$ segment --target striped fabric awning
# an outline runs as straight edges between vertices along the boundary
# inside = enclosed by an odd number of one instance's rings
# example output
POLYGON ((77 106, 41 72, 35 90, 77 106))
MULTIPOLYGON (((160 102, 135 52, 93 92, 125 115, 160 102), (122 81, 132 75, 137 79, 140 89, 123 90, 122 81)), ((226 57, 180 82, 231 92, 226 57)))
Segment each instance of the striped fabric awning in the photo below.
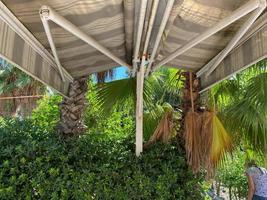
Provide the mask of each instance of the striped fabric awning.
MULTIPOLYGON (((52 8, 59 14, 90 36, 120 59, 132 66, 132 62, 136 39, 141 0, 12 0, 1 0, 0 29, 0 56, 8 60, 29 74, 66 95, 68 94, 68 87, 72 79, 93 73, 107 70, 119 66, 119 64, 53 22, 49 22, 59 59, 67 78, 65 82, 62 81, 45 32, 40 18, 39 10, 43 4, 52 8)), ((175 0, 162 36, 153 67, 167 56, 193 39, 200 34, 231 14, 238 8, 248 2, 248 0, 175 0)), ((254 25, 249 31, 245 38, 221 63, 209 76, 202 74, 201 79, 203 89, 242 69, 252 63, 267 56, 267 44, 266 9, 257 22, 261 25, 254 25)), ((242 18, 188 50, 171 61, 166 63, 165 66, 197 71, 205 65, 225 47, 234 36, 237 31, 249 17, 250 13, 242 18)), ((168 0, 160 0, 148 47, 148 56, 152 52, 168 0)), ((154 0, 148 0, 139 56, 141 56, 153 4, 154 0)))

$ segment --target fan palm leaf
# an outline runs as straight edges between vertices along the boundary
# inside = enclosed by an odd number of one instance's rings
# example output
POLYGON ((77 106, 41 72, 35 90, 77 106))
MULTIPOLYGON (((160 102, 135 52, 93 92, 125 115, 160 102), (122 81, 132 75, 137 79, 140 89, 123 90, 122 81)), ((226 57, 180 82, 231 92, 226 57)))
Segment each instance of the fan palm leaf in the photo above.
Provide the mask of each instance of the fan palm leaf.
POLYGON ((238 75, 235 76, 229 80, 224 83, 218 85, 216 89, 211 92, 219 94, 216 97, 223 96, 228 100, 223 102, 218 98, 216 98, 217 107, 221 108, 219 113, 227 127, 234 135, 232 136, 239 140, 243 138, 251 145, 259 152, 267 152, 267 100, 267 58, 247 70, 238 75), (226 91, 232 91, 230 92, 224 92, 226 91))

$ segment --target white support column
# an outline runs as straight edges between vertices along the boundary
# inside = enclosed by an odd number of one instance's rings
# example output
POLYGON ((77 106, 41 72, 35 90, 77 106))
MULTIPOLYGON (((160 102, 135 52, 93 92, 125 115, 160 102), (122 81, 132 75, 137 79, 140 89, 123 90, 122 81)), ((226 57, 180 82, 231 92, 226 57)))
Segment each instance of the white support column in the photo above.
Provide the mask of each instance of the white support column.
POLYGON ((136 78, 136 100, 136 156, 140 156, 140 155, 143 150, 143 97, 144 79, 144 71, 145 67, 144 66, 140 66, 139 70, 137 71, 136 78))
POLYGON ((119 64, 127 67, 131 70, 133 68, 121 59, 116 56, 109 50, 100 44, 94 39, 85 33, 80 29, 76 26, 54 11, 54 10, 47 6, 42 6, 40 12, 42 12, 42 10, 47 11, 48 11, 47 20, 51 20, 52 21, 71 33, 91 46, 95 48, 105 55, 107 56, 119 64))
POLYGON ((198 36, 191 40, 183 46, 174 51, 173 53, 165 58, 156 65, 153 69, 154 70, 155 70, 169 62, 174 59, 188 50, 219 31, 236 21, 259 7, 261 3, 261 0, 251 0, 233 12, 231 15, 220 21, 212 27, 208 29, 198 36))
POLYGON ((147 0, 142 0, 141 3, 139 18, 137 30, 136 43, 135 41, 134 52, 133 59, 132 64, 133 62, 133 68, 131 74, 134 78, 138 65, 138 62, 140 62, 139 57, 139 53, 141 41, 142 36, 143 32, 143 28, 146 12, 147 4, 147 0))
POLYGON ((136 92, 136 98, 137 96, 136 105, 136 156, 139 156, 140 154, 143 150, 143 97, 144 77, 146 61, 146 57, 148 45, 150 39, 153 26, 158 6, 159 0, 154 0, 150 18, 149 21, 148 30, 146 34, 146 37, 143 51, 142 60, 140 66, 139 71, 137 71, 136 82, 137 87, 136 92))
POLYGON ((209 76, 217 67, 221 62, 229 53, 235 46, 238 42, 244 35, 252 25, 255 21, 260 15, 266 7, 266 1, 264 1, 265 3, 254 11, 253 12, 246 22, 245 22, 232 39, 224 49, 219 53, 218 58, 217 55, 214 61, 210 62, 203 67, 201 69, 197 74, 198 77, 204 73, 205 72, 206 72, 206 76, 209 76))

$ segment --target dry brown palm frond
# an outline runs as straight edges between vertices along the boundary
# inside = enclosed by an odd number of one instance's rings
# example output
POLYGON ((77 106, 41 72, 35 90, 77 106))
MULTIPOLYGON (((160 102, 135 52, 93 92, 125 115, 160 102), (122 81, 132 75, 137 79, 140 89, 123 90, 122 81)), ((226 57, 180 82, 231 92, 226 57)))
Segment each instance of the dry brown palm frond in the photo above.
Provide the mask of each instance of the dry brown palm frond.
POLYGON ((168 111, 164 114, 157 127, 153 134, 148 141, 144 146, 146 148, 157 141, 162 141, 160 142, 167 143, 170 139, 172 134, 173 128, 173 111, 171 110, 172 111, 168 111))
POLYGON ((212 169, 212 167, 210 161, 212 145, 213 135, 213 114, 212 112, 204 111, 202 114, 202 122, 201 133, 201 137, 202 151, 201 149, 202 154, 202 158, 203 164, 207 170, 212 169))
POLYGON ((209 178, 212 175, 214 170, 217 166, 222 160, 225 156, 227 152, 231 151, 232 147, 231 139, 229 135, 224 128, 222 124, 216 115, 215 111, 211 112, 207 111, 201 112, 195 112, 199 108, 197 103, 198 97, 198 88, 199 80, 195 79, 193 80, 194 76, 190 72, 187 78, 186 87, 184 91, 184 99, 187 104, 185 105, 187 106, 191 105, 191 109, 185 114, 184 123, 184 130, 185 146, 188 165, 191 167, 194 173, 199 172, 201 168, 207 169, 208 175, 209 178))
POLYGON ((201 116, 198 112, 190 111, 186 114, 185 119, 185 133, 184 135, 185 139, 185 143, 186 153, 188 165, 192 168, 193 172, 197 172, 200 170, 201 162, 201 140, 200 142, 201 134, 200 136, 201 130, 201 116))

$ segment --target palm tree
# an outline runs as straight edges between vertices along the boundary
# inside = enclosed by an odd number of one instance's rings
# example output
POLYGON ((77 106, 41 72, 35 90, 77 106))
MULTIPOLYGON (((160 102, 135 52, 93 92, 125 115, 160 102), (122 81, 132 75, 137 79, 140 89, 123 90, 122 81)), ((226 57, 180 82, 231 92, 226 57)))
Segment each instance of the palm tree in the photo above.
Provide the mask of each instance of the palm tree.
MULTIPOLYGON (((156 130, 162 130, 158 125, 160 124, 161 127, 166 127, 166 123, 173 124, 166 120, 164 124, 162 120, 168 116, 168 119, 177 119, 180 110, 179 103, 181 101, 178 95, 180 92, 180 88, 182 85, 182 80, 177 79, 177 74, 181 71, 173 69, 168 70, 164 69, 154 73, 152 75, 145 79, 144 88, 144 136, 147 141, 156 130)), ((108 83, 100 84, 97 90, 97 95, 98 103, 102 109, 102 113, 106 115, 110 112, 113 106, 117 104, 123 105, 125 101, 131 101, 132 109, 135 110, 136 90, 136 78, 131 77, 131 78, 113 81, 108 83)), ((165 135, 171 134, 176 127, 174 126, 168 129, 168 133, 164 132, 160 132, 160 134, 165 135)), ((158 135, 157 139, 158 138, 164 139, 158 135)), ((152 142, 150 139, 150 143, 154 143, 152 142)))
MULTIPOLYGON (((232 149, 229 137, 219 118, 231 120, 230 122, 235 122, 238 118, 240 123, 228 123, 229 121, 222 120, 226 124, 228 129, 234 133, 238 130, 242 134, 242 126, 246 123, 248 130, 253 133, 253 137, 243 134, 254 146, 258 144, 262 148, 265 143, 264 132, 267 126, 265 121, 266 117, 258 116, 258 112, 251 112, 251 100, 254 100, 253 104, 261 107, 256 108, 266 108, 266 103, 265 80, 267 75, 262 72, 267 69, 262 66, 260 71, 256 77, 252 78, 255 74, 254 69, 249 70, 253 73, 249 76, 246 72, 244 75, 238 75, 214 88, 211 93, 211 97, 213 103, 208 103, 208 110, 204 112, 200 109, 200 105, 198 92, 199 82, 192 74, 192 94, 190 94, 190 73, 173 70, 163 70, 153 74, 145 80, 144 91, 144 131, 145 139, 151 143, 155 142, 155 138, 164 140, 168 138, 163 130, 171 130, 175 129, 178 136, 178 141, 186 145, 183 137, 186 130, 184 130, 186 117, 191 110, 191 106, 194 106, 195 112, 199 113, 202 124, 198 127, 206 127, 211 130, 208 134, 205 128, 193 132, 197 133, 206 134, 210 137, 210 145, 209 149, 201 147, 208 140, 204 140, 199 136, 195 139, 203 141, 198 145, 201 151, 208 155, 204 158, 200 156, 198 159, 202 159, 197 166, 202 165, 201 162, 208 159, 208 163, 213 169, 224 156, 226 152, 232 149), (175 127, 171 122, 175 119, 169 114, 171 110, 179 115, 175 127), (253 122, 253 117, 259 118, 256 123, 253 122), (247 85, 247 89, 240 88, 240 84, 243 86, 247 85), (235 94, 238 88, 242 94, 235 94), (238 114, 242 111, 243 113, 242 117, 238 114), (165 104, 171 104, 171 108, 165 104), (230 129, 231 124, 235 125, 230 129), (165 128, 167 123, 169 128, 165 128), (241 111, 236 112, 237 108, 241 111), (261 101, 257 100, 261 97, 261 101), (234 115, 236 119, 233 120, 234 115)), ((98 90, 98 97, 99 103, 102 107, 105 115, 114 104, 118 103, 122 104, 127 99, 135 100, 135 85, 136 79, 130 78, 103 84, 98 90)), ((195 145, 186 150, 190 152, 190 148, 196 148, 195 145)), ((191 122, 197 121, 194 117, 191 122)), ((195 167, 196 171, 198 171, 199 167, 195 167)), ((186 127, 193 127, 191 125, 186 127)))
MULTIPOLYGON (((88 78, 89 77, 85 76, 84 77, 80 77, 75 79, 70 85, 69 90, 69 98, 63 98, 63 99, 59 106, 60 106, 60 119, 58 125, 58 130, 60 134, 64 137, 77 136, 83 134, 87 128, 85 124, 84 123, 83 116, 83 112, 86 108, 87 102, 86 95, 88 88, 88 78)), ((94 74, 98 83, 102 85, 107 77, 113 77, 113 70, 106 70, 108 71, 99 72, 95 74, 94 74)))
MULTIPOLYGON (((0 96, 22 96, 42 94, 45 90, 45 88, 42 84, 35 80, 9 63, 4 60, 0 59, 0 96)), ((23 116, 28 116, 36 105, 36 99, 15 99, 11 100, 0 100, 0 114, 2 115, 9 116, 19 114, 23 116)))

